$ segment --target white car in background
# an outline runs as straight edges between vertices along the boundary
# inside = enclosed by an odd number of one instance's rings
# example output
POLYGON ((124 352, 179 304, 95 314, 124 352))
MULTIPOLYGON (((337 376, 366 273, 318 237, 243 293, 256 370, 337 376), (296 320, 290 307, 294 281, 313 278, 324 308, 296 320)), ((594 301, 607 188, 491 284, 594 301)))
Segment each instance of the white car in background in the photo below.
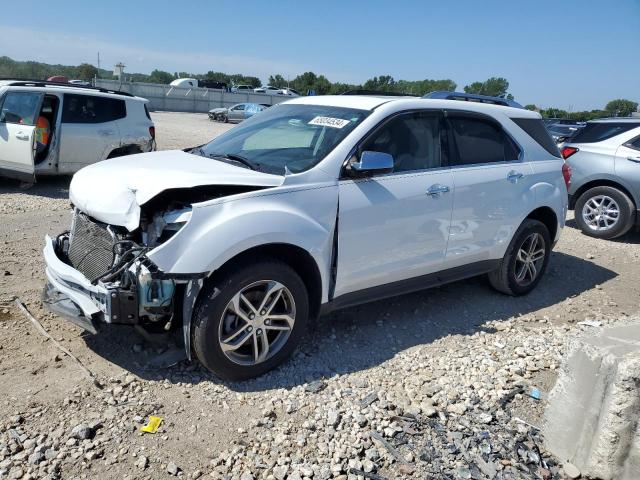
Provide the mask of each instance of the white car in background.
POLYGON ((230 90, 233 93, 253 93, 254 91, 254 87, 250 85, 237 85, 231 87, 230 90))
POLYGON ((93 333, 103 323, 164 327, 181 324, 186 352, 223 378, 238 380, 260 375, 284 361, 298 345, 308 325, 323 312, 410 292, 486 273, 494 289, 513 296, 530 293, 542 278, 566 219, 568 172, 538 113, 517 108, 463 101, 365 96, 317 96, 297 98, 271 107, 202 146, 186 151, 165 151, 102 162, 77 172, 70 185, 70 199, 75 208, 71 230, 46 239, 44 253, 48 283, 43 297, 51 309, 93 333))
POLYGON ((37 175, 71 175, 85 166, 109 158, 155 150, 155 128, 146 106, 147 100, 127 94, 97 88, 55 84, 44 81, 4 80, 0 82, 0 175, 29 182, 34 182, 37 175), (37 144, 36 139, 36 122, 43 116, 51 128, 47 144, 37 144))
POLYGON ((287 88, 282 88, 270 86, 266 86, 264 87, 259 87, 254 89, 254 93, 265 93, 271 95, 295 96, 300 96, 300 94, 295 90, 291 88, 285 87, 287 88))

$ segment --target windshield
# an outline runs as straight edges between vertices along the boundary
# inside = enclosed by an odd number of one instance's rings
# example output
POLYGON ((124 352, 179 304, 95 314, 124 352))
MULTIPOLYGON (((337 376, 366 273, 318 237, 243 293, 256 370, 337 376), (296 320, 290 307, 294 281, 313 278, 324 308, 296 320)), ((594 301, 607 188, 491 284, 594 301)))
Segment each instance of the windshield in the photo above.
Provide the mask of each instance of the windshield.
POLYGON ((291 173, 298 173, 309 169, 318 163, 340 143, 370 112, 361 110, 327 106, 295 104, 283 104, 274 106, 256 114, 236 127, 192 152, 214 158, 225 158, 242 163, 251 168, 269 173, 284 175, 287 168, 291 173))

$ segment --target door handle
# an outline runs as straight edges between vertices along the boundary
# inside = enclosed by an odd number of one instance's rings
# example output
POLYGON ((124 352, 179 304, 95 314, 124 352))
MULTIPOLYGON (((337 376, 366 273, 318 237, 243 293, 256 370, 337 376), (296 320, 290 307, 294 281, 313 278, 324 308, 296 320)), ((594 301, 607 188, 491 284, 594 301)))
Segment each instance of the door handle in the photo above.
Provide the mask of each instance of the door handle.
POLYGON ((640 163, 640 156, 632 157, 634 156, 629 156, 628 155, 627 160, 637 163, 640 163))
POLYGON ((29 135, 22 132, 18 132, 15 136, 16 139, 19 140, 25 141, 29 140, 29 135))
POLYGON ((450 191, 450 187, 438 184, 434 184, 428 189, 426 193, 431 196, 433 197, 437 197, 438 195, 442 193, 446 193, 450 191))
POLYGON ((521 173, 513 170, 508 173, 507 178, 509 182, 515 183, 519 180, 525 175, 521 173))

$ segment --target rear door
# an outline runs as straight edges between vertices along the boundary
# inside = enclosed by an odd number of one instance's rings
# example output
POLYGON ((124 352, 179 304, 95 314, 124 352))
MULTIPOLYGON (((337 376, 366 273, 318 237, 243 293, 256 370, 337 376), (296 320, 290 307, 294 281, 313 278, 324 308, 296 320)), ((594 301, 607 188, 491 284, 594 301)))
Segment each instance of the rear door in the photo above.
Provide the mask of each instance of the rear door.
POLYGON ((119 120, 126 117, 126 105, 124 100, 115 98, 93 95, 71 94, 65 93, 63 99, 60 142, 59 173, 73 173, 85 166, 107 158, 110 153, 121 145, 121 136, 118 126, 119 120))
POLYGON ((0 175, 7 177, 31 182, 35 180, 34 168, 35 150, 35 124, 44 94, 38 92, 20 91, 8 91, 0 100, 0 175))
POLYGON ((637 208, 640 208, 640 129, 634 131, 637 136, 627 141, 617 149, 615 161, 615 174, 620 177, 630 189, 632 195, 637 208))
POLYGON ((494 118, 470 112, 447 112, 447 121, 452 152, 450 162, 455 190, 453 211, 444 268, 450 268, 493 260, 502 254, 522 220, 536 200, 532 187, 535 181, 530 164, 524 161, 522 150, 494 118))

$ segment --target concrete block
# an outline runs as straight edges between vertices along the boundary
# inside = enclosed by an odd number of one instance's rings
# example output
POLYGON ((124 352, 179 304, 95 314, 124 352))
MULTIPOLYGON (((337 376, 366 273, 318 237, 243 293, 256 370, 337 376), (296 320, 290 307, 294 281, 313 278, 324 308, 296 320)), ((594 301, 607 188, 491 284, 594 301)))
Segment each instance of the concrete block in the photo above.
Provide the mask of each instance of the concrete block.
POLYGON ((640 480, 640 324, 595 330, 591 333, 578 336, 569 341, 565 359, 555 386, 549 396, 544 422, 543 432, 547 449, 563 462, 570 462, 579 468, 583 476, 608 480, 640 480))

